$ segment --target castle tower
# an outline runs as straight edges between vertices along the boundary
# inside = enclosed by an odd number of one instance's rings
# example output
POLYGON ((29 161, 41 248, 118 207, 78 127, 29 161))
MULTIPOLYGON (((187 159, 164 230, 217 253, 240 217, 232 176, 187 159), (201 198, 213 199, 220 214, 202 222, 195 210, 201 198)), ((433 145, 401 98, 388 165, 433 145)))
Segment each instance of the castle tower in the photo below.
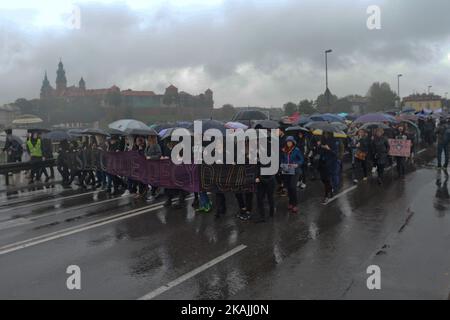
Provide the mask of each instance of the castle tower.
POLYGON ((66 89, 67 87, 67 81, 64 68, 62 63, 60 59, 60 61, 58 65, 56 81, 56 89, 58 92, 59 93, 66 89))
POLYGON ((85 89, 86 91, 86 85, 84 80, 82 76, 79 82, 79 88, 84 91, 85 89))
POLYGON ((45 72, 45 75, 42 84, 40 93, 40 97, 42 98, 46 98, 50 96, 51 96, 52 91, 53 89, 50 84, 47 77, 47 72, 45 72))
POLYGON ((214 104, 213 96, 213 92, 212 90, 208 88, 205 92, 204 97, 205 95, 205 99, 206 107, 209 108, 213 108, 214 104))

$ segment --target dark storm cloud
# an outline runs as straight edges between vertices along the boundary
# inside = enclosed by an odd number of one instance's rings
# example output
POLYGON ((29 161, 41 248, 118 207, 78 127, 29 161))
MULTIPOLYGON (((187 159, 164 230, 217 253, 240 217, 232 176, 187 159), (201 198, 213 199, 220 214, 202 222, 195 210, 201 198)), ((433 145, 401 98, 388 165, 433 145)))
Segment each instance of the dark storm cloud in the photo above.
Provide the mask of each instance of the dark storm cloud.
MULTIPOLYGON (((279 105, 291 99, 313 98, 323 91, 323 50, 333 47, 333 53, 330 57, 330 79, 334 82, 332 88, 338 94, 365 93, 371 81, 389 81, 398 72, 423 73, 424 81, 432 81, 434 71, 448 72, 448 66, 440 66, 449 49, 450 20, 446 18, 450 10, 450 2, 445 0, 423 1, 402 0, 392 1, 317 0, 312 1, 227 1, 218 9, 182 14, 171 6, 164 6, 137 12, 124 5, 85 4, 81 6, 81 30, 47 29, 38 31, 26 30, 14 25, 1 25, 4 40, 1 71, 0 102, 8 102, 18 97, 37 97, 44 70, 48 70, 50 81, 54 82, 56 67, 59 57, 64 60, 69 84, 76 83, 82 75, 86 80, 88 87, 104 87, 116 84, 124 88, 146 89, 160 91, 170 82, 195 93, 210 87, 215 91, 217 105, 228 102, 240 105, 254 104, 279 105), (366 26, 368 5, 380 5, 382 30, 370 31, 366 26)), ((448 86, 444 76, 436 74, 437 85, 448 86)), ((411 88, 423 85, 409 78, 411 88)))

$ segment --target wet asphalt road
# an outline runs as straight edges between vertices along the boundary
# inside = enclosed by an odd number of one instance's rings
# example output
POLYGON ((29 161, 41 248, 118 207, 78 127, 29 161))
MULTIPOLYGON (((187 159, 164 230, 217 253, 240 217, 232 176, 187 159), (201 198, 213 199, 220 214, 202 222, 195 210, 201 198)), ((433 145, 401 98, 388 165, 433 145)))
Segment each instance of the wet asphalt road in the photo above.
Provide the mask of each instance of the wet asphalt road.
POLYGON ((287 213, 287 198, 278 198, 276 216, 262 225, 235 219, 236 205, 235 197, 227 196, 228 215, 217 220, 213 214, 196 214, 189 204, 182 210, 167 209, 161 206, 163 198, 154 203, 109 196, 102 191, 63 189, 59 184, 35 190, 11 187, 0 190, 0 299, 137 299, 142 297, 158 299, 435 299, 447 299, 450 292, 450 204, 446 176, 433 168, 432 150, 423 152, 415 168, 410 169, 405 181, 398 180, 388 172, 387 182, 381 187, 372 181, 354 186, 346 175, 342 191, 329 205, 322 205, 322 186, 320 182, 310 182, 305 190, 300 191, 300 213, 294 216, 287 213), (368 290, 366 267, 377 264, 381 269, 381 290, 368 290), (78 265, 81 270, 81 290, 67 290, 68 265, 78 265))

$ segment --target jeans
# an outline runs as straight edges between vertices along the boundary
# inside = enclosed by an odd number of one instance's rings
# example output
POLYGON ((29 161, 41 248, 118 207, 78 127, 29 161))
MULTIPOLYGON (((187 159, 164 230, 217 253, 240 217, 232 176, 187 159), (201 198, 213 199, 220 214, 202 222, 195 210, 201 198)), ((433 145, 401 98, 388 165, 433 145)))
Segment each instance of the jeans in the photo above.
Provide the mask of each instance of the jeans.
POLYGON ((208 194, 205 192, 199 192, 199 200, 200 208, 202 208, 206 207, 209 203, 210 202, 209 199, 208 194))
POLYGON ((341 160, 337 160, 333 165, 333 167, 331 171, 331 181, 332 187, 334 191, 338 190, 340 185, 341 164, 341 160))
POLYGON ((437 157, 438 167, 441 167, 442 161, 442 153, 444 153, 444 165, 442 166, 446 167, 448 166, 449 160, 448 144, 441 144, 441 143, 437 145, 437 157))
POLYGON ((297 173, 293 175, 283 175, 283 180, 285 188, 287 188, 289 201, 289 205, 296 206, 297 206, 298 202, 297 191, 297 181, 298 183, 300 173, 297 173))
POLYGON ((269 212, 270 216, 273 216, 274 212, 274 199, 275 183, 275 179, 276 178, 272 177, 268 179, 261 179, 261 181, 260 182, 256 184, 257 190, 257 200, 258 210, 261 217, 263 218, 265 217, 264 200, 267 196, 267 198, 269 205, 269 212))

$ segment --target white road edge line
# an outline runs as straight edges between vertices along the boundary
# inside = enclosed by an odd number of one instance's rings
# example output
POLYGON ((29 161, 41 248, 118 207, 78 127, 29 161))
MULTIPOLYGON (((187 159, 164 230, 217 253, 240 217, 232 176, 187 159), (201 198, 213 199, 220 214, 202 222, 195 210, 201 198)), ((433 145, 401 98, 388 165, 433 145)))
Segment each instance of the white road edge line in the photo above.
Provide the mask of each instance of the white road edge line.
POLYGON ((9 208, 2 208, 0 209, 0 213, 6 212, 17 209, 29 207, 43 204, 48 202, 52 202, 60 200, 65 200, 79 197, 96 193, 100 193, 102 191, 96 190, 98 191, 92 191, 84 193, 62 197, 59 197, 45 200, 32 203, 30 203, 18 206, 14 206, 9 208))
POLYGON ((248 247, 242 244, 223 254, 195 269, 185 274, 163 286, 162 286, 155 290, 150 292, 147 294, 139 298, 138 300, 150 300, 158 296, 176 286, 204 271, 219 263, 232 256, 243 250, 248 247))
MULTIPOLYGON (((332 202, 351 191, 355 190, 358 186, 359 185, 355 185, 347 189, 336 195, 327 201, 326 205, 327 205, 332 202)), ((423 149, 419 151, 415 154, 419 154, 424 152, 428 149, 423 149)), ((395 164, 394 163, 392 167, 394 167, 397 165, 395 164)), ((391 167, 387 168, 385 169, 390 169, 391 167)))
MULTIPOLYGON (((39 236, 0 247, 0 255, 6 254, 53 240, 57 239, 101 226, 136 216, 163 208, 164 206, 159 203, 135 209, 100 219, 76 226, 60 230, 39 236)), ((189 200, 194 197, 189 197, 184 200, 189 200)))
POLYGON ((7 223, 12 223, 12 221, 18 220, 22 221, 22 224, 28 224, 38 220, 46 217, 59 215, 64 213, 78 210, 83 209, 118 200, 125 199, 129 199, 132 195, 125 197, 117 197, 109 199, 98 201, 92 202, 85 204, 77 206, 72 207, 68 207, 64 209, 56 211, 52 211, 45 213, 37 215, 33 215, 19 216, 15 219, 10 220, 6 219, 0 220, 0 231, 2 224, 7 223))

